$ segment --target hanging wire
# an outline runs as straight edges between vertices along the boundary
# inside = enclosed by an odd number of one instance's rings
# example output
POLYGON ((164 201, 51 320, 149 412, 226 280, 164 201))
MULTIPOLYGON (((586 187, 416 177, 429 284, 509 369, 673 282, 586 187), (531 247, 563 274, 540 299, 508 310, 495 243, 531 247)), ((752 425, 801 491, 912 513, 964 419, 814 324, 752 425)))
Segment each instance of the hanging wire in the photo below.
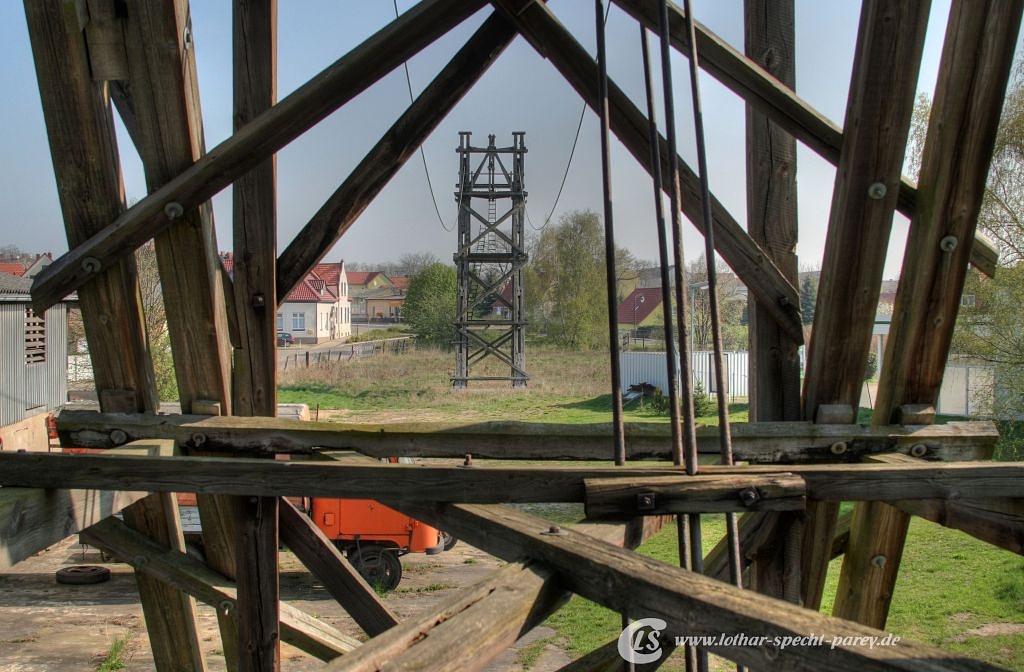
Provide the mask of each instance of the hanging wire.
MULTIPOLYGON (((723 464, 732 465, 734 461, 723 362, 723 350, 715 258, 714 231, 711 206, 705 137, 699 81, 699 67, 693 15, 690 0, 684 0, 685 23, 689 41, 689 67, 695 136, 699 170, 702 220, 705 242, 705 257, 707 261, 707 277, 712 333, 721 458, 723 464)), ((741 561, 737 517, 735 513, 726 513, 730 576, 733 584, 742 589, 741 561)), ((667 18, 667 10, 663 0, 662 9, 667 18)), ((737 665, 738 672, 746 669, 742 665, 737 665)))
MULTIPOLYGON (((446 232, 450 232, 454 230, 454 225, 450 228, 446 225, 439 209, 429 172, 424 150, 421 143, 419 150, 426 180, 435 212, 441 226, 446 232)), ((411 103, 415 101, 408 64, 408 60, 403 63, 410 101, 411 103)), ((393 0, 395 14, 396 20, 399 16, 399 12, 397 4, 397 0, 393 0)))
MULTIPOLYGON (((676 303, 683 431, 682 454, 673 454, 675 465, 684 464, 687 475, 697 474, 698 464, 693 392, 691 350, 689 339, 687 284, 680 212, 681 196, 677 160, 678 154, 675 125, 674 97, 671 70, 671 48, 666 0, 661 0, 659 22, 660 53, 668 151, 668 179, 675 267, 674 271, 676 303)), ((681 566, 697 573, 703 573, 703 550, 700 514, 677 515, 677 532, 681 566)), ((708 656, 705 648, 689 647, 686 651, 685 663, 687 672, 708 672, 708 656)))

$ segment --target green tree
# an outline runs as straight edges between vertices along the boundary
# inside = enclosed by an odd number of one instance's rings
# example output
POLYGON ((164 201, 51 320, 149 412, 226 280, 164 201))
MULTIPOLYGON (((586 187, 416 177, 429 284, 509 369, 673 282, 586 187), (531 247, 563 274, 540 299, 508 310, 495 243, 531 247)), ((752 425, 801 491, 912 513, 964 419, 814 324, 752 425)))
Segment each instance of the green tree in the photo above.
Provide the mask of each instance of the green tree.
POLYGON ((803 324, 808 325, 813 323, 815 312, 817 296, 817 284, 810 274, 806 274, 800 284, 800 305, 803 324))
POLYGON ((420 342, 445 348, 451 348, 454 340, 454 324, 456 309, 457 277, 454 268, 438 262, 425 267, 411 278, 402 313, 403 318, 420 342))
MULTIPOLYGON (((724 350, 745 350, 748 346, 747 326, 744 320, 746 305, 746 291, 743 285, 724 263, 717 263, 716 274, 722 340, 724 350)), ((706 258, 703 254, 688 265, 686 276, 688 286, 691 315, 690 322, 694 350, 711 350, 713 333, 709 293, 707 283, 708 274, 706 258)))
POLYGON ((530 246, 530 261, 524 271, 527 305, 531 324, 544 330, 550 340, 574 349, 596 349, 608 346, 603 227, 597 214, 588 210, 572 212, 562 216, 556 225, 545 228, 530 246))

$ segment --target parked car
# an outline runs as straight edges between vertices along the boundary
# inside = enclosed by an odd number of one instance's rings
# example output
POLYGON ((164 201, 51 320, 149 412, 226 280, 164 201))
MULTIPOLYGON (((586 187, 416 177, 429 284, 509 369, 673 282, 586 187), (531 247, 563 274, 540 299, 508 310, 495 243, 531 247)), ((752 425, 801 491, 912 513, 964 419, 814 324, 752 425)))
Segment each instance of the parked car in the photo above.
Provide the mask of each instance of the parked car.
POLYGON ((283 332, 279 331, 277 334, 277 347, 288 347, 294 344, 294 338, 292 334, 288 332, 283 332))

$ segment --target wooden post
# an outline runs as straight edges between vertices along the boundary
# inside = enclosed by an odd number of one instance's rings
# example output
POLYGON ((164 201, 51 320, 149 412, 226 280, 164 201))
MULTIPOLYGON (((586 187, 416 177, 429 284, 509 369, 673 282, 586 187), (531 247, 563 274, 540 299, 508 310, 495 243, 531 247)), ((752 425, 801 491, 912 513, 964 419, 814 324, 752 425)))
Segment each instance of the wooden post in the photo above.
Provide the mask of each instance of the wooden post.
MULTIPOLYGON (((843 140, 831 210, 813 331, 808 349, 804 390, 804 418, 814 418, 820 404, 841 404, 858 407, 891 226, 899 192, 900 177, 930 4, 929 0, 867 0, 863 3, 848 101, 843 140)), ((817 608, 828 565, 827 551, 834 535, 837 508, 831 504, 809 507, 810 516, 803 540, 804 560, 802 587, 805 607, 817 608)))
MULTIPOLYGON (((88 49, 73 6, 63 2, 27 0, 25 7, 45 118, 69 244, 74 247, 101 229, 124 210, 123 189, 107 85, 93 81, 88 49)), ((97 262, 98 280, 79 294, 102 409, 113 412, 154 412, 158 405, 134 260, 129 256, 104 268, 97 262)), ((205 670, 197 636, 194 605, 185 594, 137 572, 136 577, 157 670, 205 670)), ((172 494, 151 495, 127 512, 126 522, 164 545, 181 550, 183 541, 172 494)))
MULTIPOLYGON (((235 355, 233 394, 237 416, 276 416, 276 199, 276 158, 272 155, 236 181, 233 194, 234 223, 234 303, 239 342, 235 355)), ((278 499, 273 497, 243 497, 237 499, 237 558, 245 558, 237 567, 238 599, 239 670, 247 671, 277 670, 280 664, 278 542, 278 499)), ((234 91, 234 120, 236 133, 276 102, 276 50, 277 0, 234 0, 233 7, 234 91)))
MULTIPOLYGON (((872 423, 887 424, 902 405, 932 405, 936 404, 955 324, 973 238, 1014 53, 1024 3, 1018 0, 955 1, 951 8, 929 131, 923 156, 916 216, 912 221, 872 423)), ((856 505, 833 614, 877 627, 884 627, 895 585, 910 515, 901 509, 880 502, 856 505)))
MULTIPOLYGON (((182 204, 174 201, 164 211, 174 222, 157 235, 155 243, 180 400, 183 410, 228 415, 231 411, 231 349, 225 291, 221 274, 211 208, 206 204, 182 204)), ((176 0, 172 3, 144 3, 134 7, 125 21, 125 39, 130 77, 124 89, 123 114, 131 118, 135 143, 143 162, 149 191, 156 192, 205 153, 194 51, 187 0, 176 0), (153 49, 154 44, 164 45, 164 49, 153 49)), ((229 500, 200 494, 197 499, 203 526, 206 555, 212 567, 226 576, 235 577, 234 530, 235 505, 229 500)), ((237 668, 235 616, 218 610, 224 652, 229 670, 237 668)))

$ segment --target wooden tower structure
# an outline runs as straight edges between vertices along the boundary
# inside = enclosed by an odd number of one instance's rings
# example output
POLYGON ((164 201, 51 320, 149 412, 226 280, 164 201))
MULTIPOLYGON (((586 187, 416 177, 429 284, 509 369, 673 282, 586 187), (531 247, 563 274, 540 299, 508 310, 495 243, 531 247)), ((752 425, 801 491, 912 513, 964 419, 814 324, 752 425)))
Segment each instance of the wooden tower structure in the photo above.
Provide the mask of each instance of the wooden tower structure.
POLYGON ((471 143, 471 132, 460 132, 459 157, 459 180, 455 196, 458 204, 457 250, 454 256, 457 272, 457 303, 455 327, 455 373, 452 379, 453 388, 465 388, 471 380, 509 380, 513 388, 525 388, 528 377, 525 368, 525 318, 523 269, 527 260, 524 235, 525 204, 527 196, 524 180, 525 132, 514 132, 512 146, 499 148, 495 146, 495 135, 489 135, 487 147, 474 147, 471 143), (497 359, 509 367, 507 376, 471 376, 470 367, 488 357, 497 359), (486 203, 486 209, 475 208, 473 203, 486 203))
MULTIPOLYGON (((280 101, 275 98, 275 0, 234 0, 234 135, 212 149, 204 147, 188 1, 26 0, 25 9, 70 251, 36 278, 31 293, 37 313, 77 290, 95 369, 100 412, 60 414, 61 442, 107 449, 104 455, 0 454, 0 510, 18 512, 0 526, 0 569, 78 531, 91 543, 133 563, 157 670, 204 670, 196 633, 194 599, 216 606, 229 670, 277 670, 282 640, 328 662, 329 670, 478 669, 576 593, 634 618, 661 617, 669 635, 882 636, 910 515, 923 516, 1021 554, 1024 465, 988 462, 996 433, 991 423, 933 425, 935 405, 968 264, 992 274, 995 254, 974 230, 1020 25, 1023 0, 953 0, 920 178, 916 185, 900 175, 930 4, 927 0, 863 0, 845 120, 831 121, 794 93, 793 0, 745 3, 745 50, 737 50, 699 24, 689 32, 681 8, 653 0, 614 0, 616 6, 681 50, 696 42, 701 67, 747 102, 748 209, 753 216, 744 228, 717 199, 711 202, 717 251, 751 291, 754 388, 752 423, 734 426, 735 466, 703 466, 691 477, 669 463, 668 435, 649 428, 626 429, 629 466, 560 468, 382 465, 336 449, 374 456, 612 459, 611 435, 601 429, 482 423, 445 432, 294 423, 271 418, 275 408, 274 307, 319 260, 513 39, 523 36, 594 110, 606 104, 610 129, 643 168, 678 166, 683 214, 700 221, 699 176, 659 138, 651 142, 646 116, 612 80, 599 98, 599 65, 544 3, 527 0, 423 0, 280 101), (400 622, 309 521, 281 497, 294 495, 373 497, 450 531, 510 563, 433 613, 400 622), (478 11, 487 18, 282 252, 275 249, 275 152, 478 11), (802 388, 794 353, 803 340, 796 287, 795 146, 798 141, 837 166, 821 283, 802 388), (739 512, 742 555, 753 591, 723 583, 727 554, 716 548, 705 560, 703 574, 657 562, 629 551, 672 515, 739 512), (155 239, 183 414, 159 417, 132 251, 155 239), (854 422, 893 215, 898 209, 912 221, 874 416, 867 427, 854 422), (368 634, 362 643, 278 600, 278 542, 292 548, 368 634), (125 205, 112 118, 116 107, 144 164, 150 194, 129 208, 125 205), (209 198, 230 185, 234 190, 234 277, 219 266, 209 198), (204 563, 184 554, 172 492, 197 492, 208 556, 204 563), (548 523, 505 505, 516 502, 584 502, 588 519, 552 534, 548 523), (835 553, 844 559, 834 619, 818 612, 826 569, 835 553), (857 502, 852 517, 839 526, 839 502, 857 502), (310 458, 288 462, 266 459, 282 453, 310 458)), ((984 670, 992 665, 902 639, 895 647, 716 645, 710 650, 757 670, 984 670)), ((615 631, 607 642, 567 669, 619 669, 615 631)))

